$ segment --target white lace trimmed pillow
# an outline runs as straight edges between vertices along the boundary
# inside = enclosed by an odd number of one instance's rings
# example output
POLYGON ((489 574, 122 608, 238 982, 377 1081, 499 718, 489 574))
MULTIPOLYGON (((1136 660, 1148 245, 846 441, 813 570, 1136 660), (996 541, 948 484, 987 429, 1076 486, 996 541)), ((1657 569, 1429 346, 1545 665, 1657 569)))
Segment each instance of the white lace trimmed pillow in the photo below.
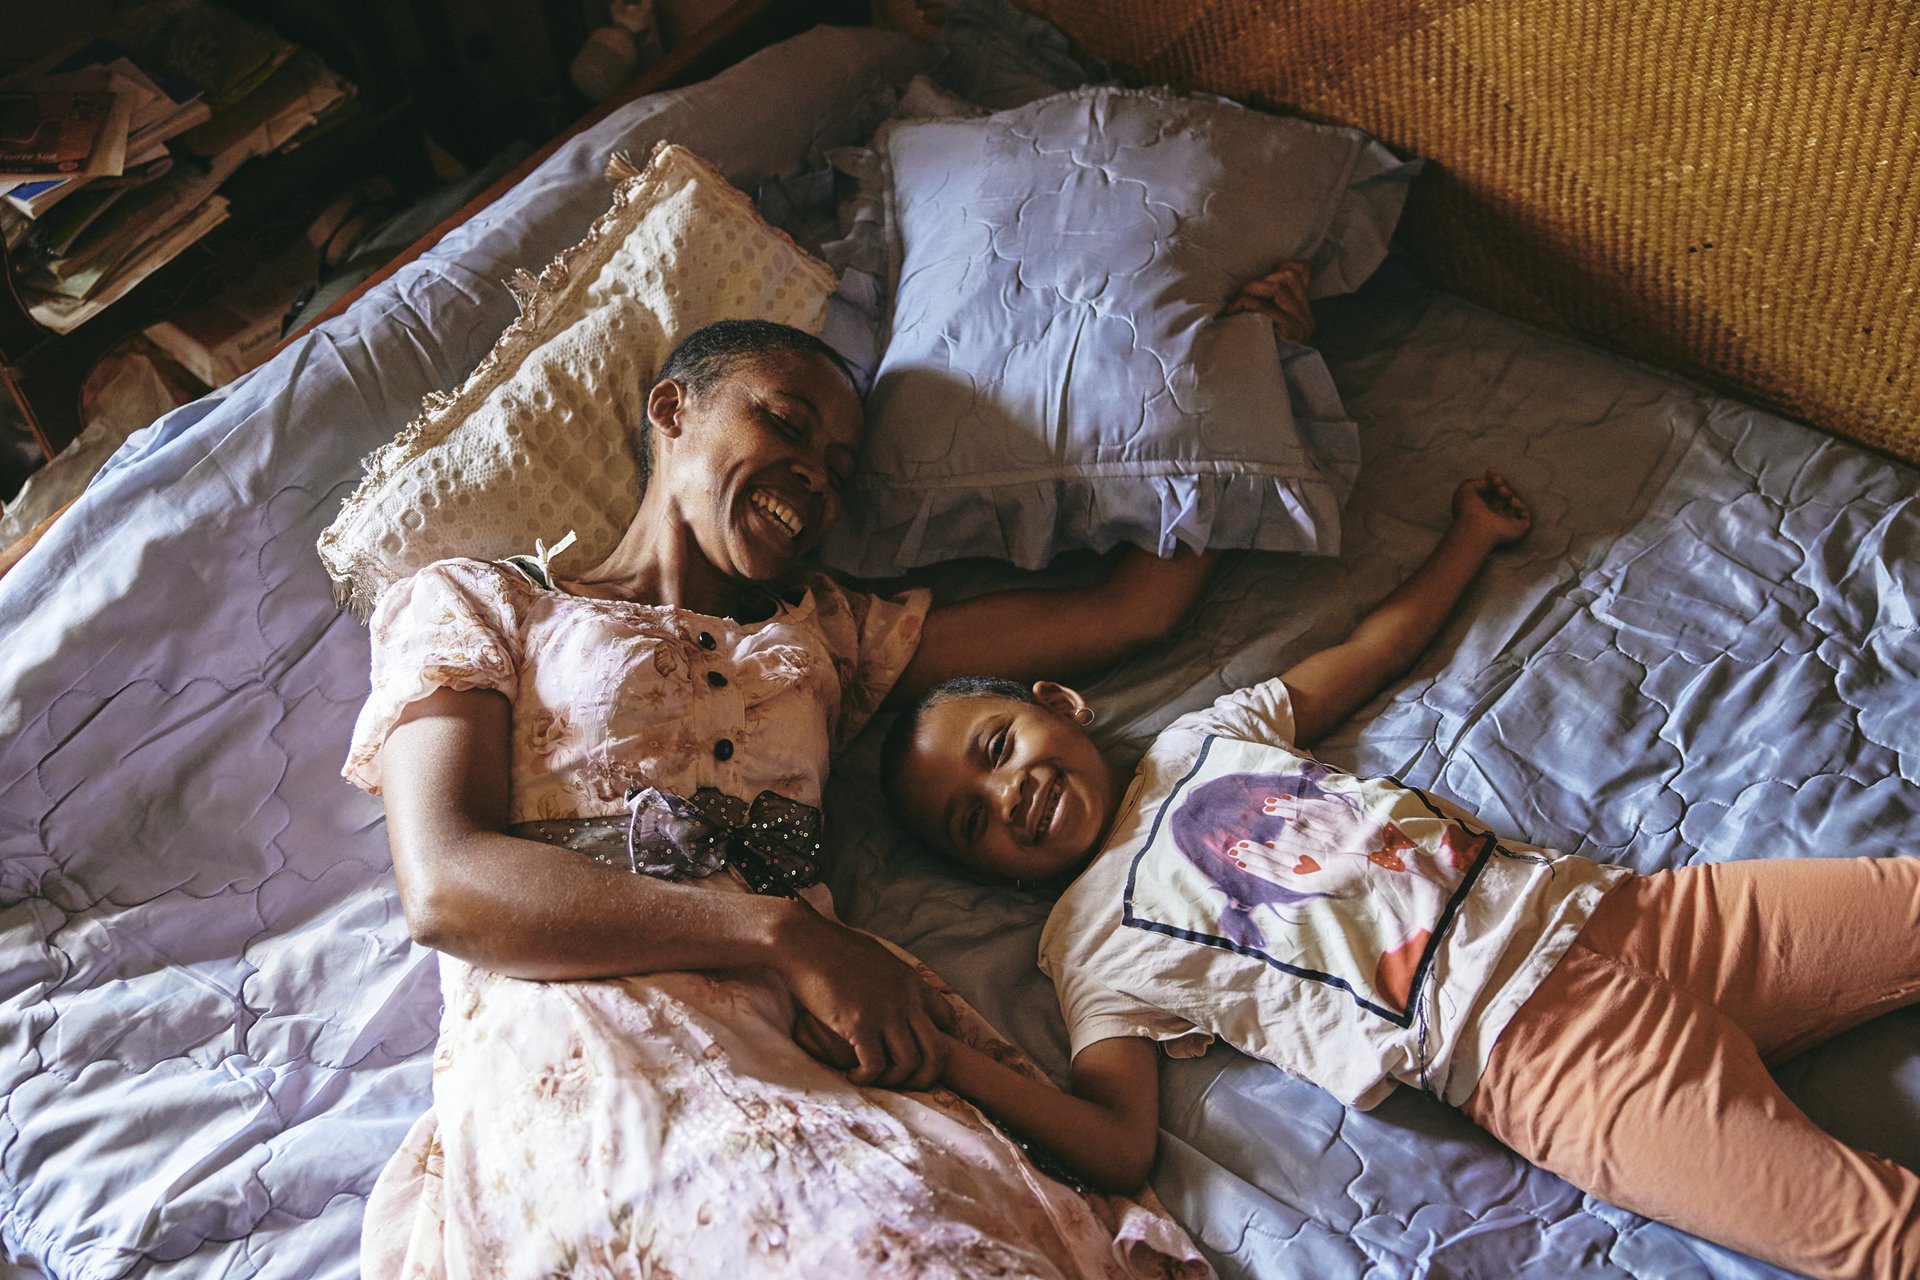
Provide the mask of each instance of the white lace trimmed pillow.
POLYGON ((641 173, 616 158, 614 200, 582 242, 558 256, 536 280, 522 271, 513 286, 522 312, 458 389, 428 396, 418 417, 366 461, 366 477, 317 544, 340 601, 363 619, 386 586, 437 560, 459 556, 494 560, 576 532, 575 565, 592 565, 611 551, 639 506, 639 437, 653 376, 675 343, 705 324, 736 317, 772 320, 817 333, 836 282, 833 270, 763 221, 749 198, 686 148, 662 143, 641 173))

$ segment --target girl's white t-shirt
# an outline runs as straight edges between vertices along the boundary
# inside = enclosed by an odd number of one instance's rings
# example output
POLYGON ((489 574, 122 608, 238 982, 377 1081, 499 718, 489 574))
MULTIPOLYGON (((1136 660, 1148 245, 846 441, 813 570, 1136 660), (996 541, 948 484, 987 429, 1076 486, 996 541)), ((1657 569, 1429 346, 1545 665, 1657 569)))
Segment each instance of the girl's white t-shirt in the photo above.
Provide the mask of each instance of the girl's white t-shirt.
POLYGON ((1293 716, 1285 685, 1275 679, 1222 697, 1209 709, 1182 717, 1161 734, 1140 764, 1105 848, 1063 894, 1042 932, 1040 965, 1056 984, 1075 1054, 1104 1038, 1154 1038, 1176 1057, 1200 1053, 1215 1036, 1323 1087, 1349 1105, 1370 1109, 1403 1081, 1458 1105, 1471 1095, 1501 1030, 1567 949, 1605 892, 1628 870, 1498 838, 1449 804, 1391 780, 1366 780, 1336 771, 1291 748, 1293 716))

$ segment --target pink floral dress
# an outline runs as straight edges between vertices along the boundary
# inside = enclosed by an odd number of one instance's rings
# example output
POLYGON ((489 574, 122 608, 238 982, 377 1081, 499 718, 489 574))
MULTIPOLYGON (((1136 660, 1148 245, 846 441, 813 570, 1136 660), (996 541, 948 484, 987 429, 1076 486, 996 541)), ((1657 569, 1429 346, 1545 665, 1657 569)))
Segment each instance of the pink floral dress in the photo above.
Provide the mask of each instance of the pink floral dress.
MULTIPOLYGON (((1191 1242, 1154 1201, 1078 1194, 1038 1173, 1015 1144, 955 1094, 859 1088, 794 1045, 790 995, 765 971, 654 974, 614 981, 538 983, 501 977, 442 955, 443 1021, 434 1069, 434 1104, 389 1163, 370 1197, 361 1250, 367 1277, 605 1278, 1194 1276, 1210 1273, 1191 1242)), ((889 602, 816 578, 765 621, 749 625, 665 607, 586 598, 540 587, 508 567, 451 560, 427 568, 385 593, 373 617, 373 683, 343 772, 359 786, 378 791, 381 747, 406 705, 440 687, 497 689, 512 702, 512 821, 620 814, 628 787, 650 785, 685 796, 707 785, 747 798, 766 788, 817 805, 831 752, 862 728, 918 645, 925 593, 889 602)), ((968 1038, 1012 1061, 1016 1053, 962 1006, 968 1038)), ((744 891, 724 873, 699 882, 718 892, 744 891)))

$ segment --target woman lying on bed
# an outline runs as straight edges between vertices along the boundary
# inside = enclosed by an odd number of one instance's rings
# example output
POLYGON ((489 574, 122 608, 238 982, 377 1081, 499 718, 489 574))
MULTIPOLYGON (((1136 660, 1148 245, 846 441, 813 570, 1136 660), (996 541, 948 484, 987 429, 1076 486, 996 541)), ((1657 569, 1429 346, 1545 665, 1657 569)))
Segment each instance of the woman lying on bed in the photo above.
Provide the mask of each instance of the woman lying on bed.
MULTIPOLYGON (((950 1008, 909 965, 870 937, 839 924, 807 886, 827 763, 894 687, 912 693, 966 670, 1030 679, 1098 668, 1165 634, 1196 597, 1211 557, 1121 554, 1104 584, 1076 590, 1002 593, 930 610, 926 592, 877 599, 806 571, 806 557, 834 522, 863 437, 862 407, 840 358, 810 335, 761 322, 729 322, 694 334, 669 359, 648 398, 650 476, 638 515, 606 561, 568 573, 547 553, 500 563, 441 561, 388 590, 372 618, 373 686, 344 772, 385 797, 396 879, 414 938, 441 951, 445 1010, 435 1071, 435 1104, 382 1176, 369 1205, 362 1255, 367 1274, 460 1274, 484 1258, 487 1274, 539 1275, 648 1261, 673 1274, 919 1274, 1118 1274, 1122 1255, 1140 1255, 1150 1273, 1205 1266, 1169 1220, 1130 1201, 1083 1198, 1034 1173, 1014 1144, 950 1094, 895 1092, 931 1084, 950 1008), (852 1079, 802 1052, 796 1034, 815 1047, 852 1047, 852 1079)), ((1235 306, 1282 311, 1272 278, 1235 306)))

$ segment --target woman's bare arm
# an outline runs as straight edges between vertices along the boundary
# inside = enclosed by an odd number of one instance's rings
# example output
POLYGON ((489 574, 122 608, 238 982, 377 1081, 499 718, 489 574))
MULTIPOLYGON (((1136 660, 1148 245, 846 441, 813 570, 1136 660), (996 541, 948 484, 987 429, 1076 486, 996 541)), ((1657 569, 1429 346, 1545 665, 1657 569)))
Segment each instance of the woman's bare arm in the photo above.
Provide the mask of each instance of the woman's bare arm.
POLYGON ((735 899, 612 870, 567 850, 502 834, 508 822, 510 707, 497 692, 442 690, 409 706, 381 750, 383 788, 396 879, 415 940, 509 976, 536 979, 599 978, 656 970, 763 964, 770 958, 782 916, 793 904, 771 899, 735 899), (655 916, 677 917, 676 928, 635 927, 655 916))
POLYGON ((1191 608, 1216 560, 1218 552, 1195 553, 1183 548, 1166 560, 1130 546, 1118 552, 1107 580, 1085 588, 1017 590, 990 594, 933 609, 926 618, 920 646, 895 688, 896 696, 909 698, 951 677, 961 675, 996 675, 1018 680, 1066 679, 1113 663, 1146 646, 1169 637, 1191 608))
POLYGON ((1036 1082, 955 1039, 948 1040, 942 1082, 1004 1124, 1049 1148, 1090 1182, 1108 1191, 1131 1192, 1145 1184, 1157 1146, 1157 1045, 1144 1038, 1118 1037, 1096 1042, 1075 1055, 1072 1065, 1072 1092, 1066 1095, 1048 1083, 1036 1082))
MULTIPOLYGON (((1217 560, 1217 552, 1196 553, 1182 548, 1166 560, 1131 546, 1119 550, 1107 581, 1082 589, 1010 591, 982 596, 933 610, 927 617, 920 648, 895 688, 894 697, 907 700, 948 678, 960 675, 995 675, 1017 680, 1066 679, 1104 667, 1170 636, 1187 615, 1217 560)), ((1289 261, 1238 290, 1221 315, 1249 313, 1265 318, 1282 338, 1304 343, 1315 327, 1307 293, 1311 267, 1303 261, 1289 261)))
POLYGON ((858 1061, 853 1077, 858 1083, 926 1084, 938 1066, 929 1050, 947 1006, 913 971, 871 938, 833 922, 797 900, 713 891, 607 868, 575 852, 503 834, 508 821, 510 706, 496 692, 441 690, 409 706, 381 750, 382 779, 396 879, 411 934, 420 942, 504 975, 541 980, 609 977, 663 971, 766 967, 782 973, 798 1002, 852 1046, 858 1061))

